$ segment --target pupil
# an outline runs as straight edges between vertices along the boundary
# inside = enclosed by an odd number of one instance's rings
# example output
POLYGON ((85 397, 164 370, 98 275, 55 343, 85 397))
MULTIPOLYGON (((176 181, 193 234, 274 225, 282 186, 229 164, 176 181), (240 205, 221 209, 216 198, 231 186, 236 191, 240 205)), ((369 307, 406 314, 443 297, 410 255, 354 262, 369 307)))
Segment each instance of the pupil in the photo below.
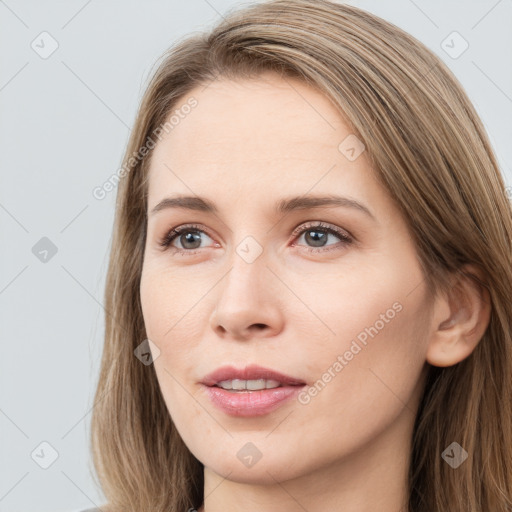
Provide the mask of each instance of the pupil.
POLYGON ((308 238, 312 242, 314 246, 319 247, 323 246, 325 244, 325 240, 327 236, 327 234, 323 232, 314 230, 307 231, 305 236, 307 240, 308 238), (307 235, 310 233, 313 233, 313 237, 307 235), (320 240, 317 238, 320 237, 320 240))
POLYGON ((191 249, 195 249, 199 247, 200 245, 200 235, 197 233, 193 233, 189 232, 181 237, 182 239, 182 243, 183 247, 191 249), (199 243, 198 245, 194 246, 191 247, 187 245, 189 242, 194 243, 194 241, 199 243), (184 244, 183 240, 186 240, 184 244))

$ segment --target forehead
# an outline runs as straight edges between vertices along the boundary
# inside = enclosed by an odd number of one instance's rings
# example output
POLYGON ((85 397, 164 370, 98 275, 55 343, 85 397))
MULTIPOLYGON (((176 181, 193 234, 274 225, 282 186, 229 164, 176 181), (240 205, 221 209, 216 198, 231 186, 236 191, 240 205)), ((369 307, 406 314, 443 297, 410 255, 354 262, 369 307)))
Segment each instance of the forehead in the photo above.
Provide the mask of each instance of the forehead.
POLYGON ((305 194, 314 187, 316 192, 333 192, 336 188, 341 192, 354 193, 358 188, 360 198, 370 194, 371 183, 366 183, 371 177, 364 151, 356 160, 349 161, 340 150, 340 144, 353 134, 330 100, 320 92, 299 80, 268 73, 257 78, 248 80, 217 80, 206 86, 198 86, 174 105, 173 113, 193 97, 196 106, 175 119, 180 121, 155 146, 151 160, 149 186, 150 205, 158 200, 157 196, 170 191, 190 195, 196 194, 213 198, 228 191, 232 198, 265 196, 275 190, 277 194, 305 194))

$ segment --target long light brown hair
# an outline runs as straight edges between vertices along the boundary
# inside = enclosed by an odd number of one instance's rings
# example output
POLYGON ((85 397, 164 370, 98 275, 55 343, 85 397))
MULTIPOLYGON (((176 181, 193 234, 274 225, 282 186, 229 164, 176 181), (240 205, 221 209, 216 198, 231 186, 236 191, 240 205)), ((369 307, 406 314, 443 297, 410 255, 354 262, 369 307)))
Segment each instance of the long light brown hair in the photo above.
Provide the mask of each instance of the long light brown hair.
POLYGON ((446 276, 459 273, 463 265, 470 262, 483 270, 492 305, 490 324, 473 353, 457 365, 441 368, 431 366, 414 426, 409 475, 409 512, 510 512, 512 504, 512 317, 510 300, 512 285, 512 212, 502 176, 484 127, 461 85, 444 63, 419 41, 392 24, 358 8, 324 0, 272 0, 233 11, 207 33, 194 34, 176 43, 163 57, 146 88, 124 157, 124 173, 118 187, 115 220, 105 294, 106 321, 105 340, 92 420, 92 455, 100 484, 113 512, 184 512, 203 503, 203 467, 184 444, 174 426, 161 394, 153 365, 145 366, 134 355, 135 348, 146 338, 139 293, 147 224, 147 180, 151 151, 143 158, 132 157, 153 141, 173 110, 185 103, 193 88, 221 78, 256 78, 259 73, 270 70, 309 83, 328 96, 365 147, 374 172, 401 211, 409 227, 430 291, 446 291, 446 276), (468 452, 469 458, 455 470, 440 457, 444 449, 456 440, 468 452))

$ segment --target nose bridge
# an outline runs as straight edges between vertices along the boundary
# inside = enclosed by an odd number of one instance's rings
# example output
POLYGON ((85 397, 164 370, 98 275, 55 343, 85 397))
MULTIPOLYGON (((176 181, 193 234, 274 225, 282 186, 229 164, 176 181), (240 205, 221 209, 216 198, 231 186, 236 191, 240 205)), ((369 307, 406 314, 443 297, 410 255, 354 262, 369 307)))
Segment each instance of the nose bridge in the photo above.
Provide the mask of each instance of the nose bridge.
POLYGON ((251 237, 247 237, 235 247, 230 262, 230 269, 225 278, 226 282, 223 288, 222 295, 240 301, 240 307, 244 302, 247 306, 251 301, 258 301, 266 278, 265 274, 269 272, 266 266, 267 262, 266 257, 261 246, 256 247, 256 241, 246 239, 251 237))
POLYGON ((245 287, 253 287, 257 284, 258 280, 265 279, 264 273, 270 273, 266 267, 269 251, 264 249, 266 238, 264 230, 250 222, 255 216, 252 212, 247 211, 242 204, 240 207, 245 212, 239 215, 239 221, 233 228, 231 233, 233 244, 229 258, 230 271, 226 278, 229 282, 229 287, 235 289, 239 292, 243 292, 245 287))

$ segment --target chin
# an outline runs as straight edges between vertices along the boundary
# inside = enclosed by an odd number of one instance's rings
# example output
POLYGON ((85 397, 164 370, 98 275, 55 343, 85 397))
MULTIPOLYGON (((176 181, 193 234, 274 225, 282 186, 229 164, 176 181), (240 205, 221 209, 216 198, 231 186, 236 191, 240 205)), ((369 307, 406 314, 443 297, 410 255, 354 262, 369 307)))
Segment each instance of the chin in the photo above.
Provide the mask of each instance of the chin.
MULTIPOLYGON (((245 464, 236 456, 229 456, 225 454, 223 461, 221 454, 213 459, 213 464, 209 464, 208 461, 203 462, 205 468, 233 482, 248 484, 265 485, 275 484, 277 480, 281 482, 295 478, 300 477, 302 473, 299 468, 292 468, 290 464, 290 460, 287 460, 283 453, 279 452, 277 458, 262 454, 261 458, 251 466, 245 464)), ((208 454, 208 459, 212 455, 211 450, 208 454)))

